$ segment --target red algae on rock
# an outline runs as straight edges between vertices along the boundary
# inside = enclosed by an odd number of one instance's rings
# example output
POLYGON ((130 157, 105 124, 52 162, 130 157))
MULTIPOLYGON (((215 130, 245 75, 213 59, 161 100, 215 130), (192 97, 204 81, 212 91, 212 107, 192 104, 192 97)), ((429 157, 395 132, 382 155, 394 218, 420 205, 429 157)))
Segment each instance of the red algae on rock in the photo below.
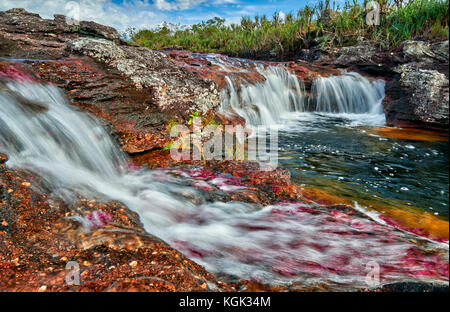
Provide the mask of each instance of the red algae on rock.
POLYGON ((6 80, 11 80, 16 82, 23 83, 36 82, 37 78, 27 71, 27 69, 22 65, 14 63, 0 61, 0 79, 2 78, 6 80))
POLYGON ((57 198, 50 198, 40 191, 42 181, 40 177, 25 171, 6 169, 4 163, 8 158, 0 153, 0 289, 4 291, 206 291, 210 288, 203 285, 215 285, 213 290, 234 290, 229 286, 216 280, 200 266, 192 262, 160 240, 145 232, 136 214, 118 202, 103 203, 79 197, 72 204, 65 204, 57 198), (79 265, 81 283, 77 285, 66 283, 66 276, 71 272, 65 268, 70 261, 74 261, 79 265), (80 216, 91 225, 88 231, 77 220, 76 216, 80 216))
MULTIPOLYGON (((293 202, 274 206, 265 212, 258 213, 258 217, 252 218, 250 223, 245 216, 233 226, 240 228, 240 238, 235 241, 218 243, 219 248, 212 243, 208 245, 187 241, 176 240, 176 247, 194 258, 206 262, 220 263, 230 261, 238 267, 243 264, 253 267, 253 271, 272 270, 274 279, 290 278, 292 282, 301 280, 301 286, 297 284, 289 289, 307 289, 316 287, 324 280, 332 289, 359 288, 365 286, 366 264, 370 261, 376 261, 380 266, 381 284, 412 277, 425 280, 429 279, 448 280, 448 264, 444 254, 429 254, 408 241, 412 238, 396 230, 375 222, 356 212, 349 214, 339 207, 319 207, 300 202, 293 202), (247 246, 246 238, 251 239, 251 244, 247 246), (314 280, 316 284, 309 282, 314 280)), ((198 218, 194 215, 189 217, 192 220, 198 218)))
MULTIPOLYGON (((95 115, 107 126, 125 151, 135 155, 126 169, 132 173, 139 170, 163 168, 152 177, 164 182, 174 179, 177 183, 193 187, 183 200, 195 202, 195 210, 173 212, 174 226, 190 224, 193 230, 216 223, 214 229, 233 228, 223 237, 235 235, 231 243, 222 238, 186 239, 178 237, 170 242, 185 255, 208 264, 227 261, 254 268, 274 278, 273 282, 294 281, 288 286, 266 286, 260 276, 247 276, 245 270, 237 277, 245 279, 239 283, 249 290, 324 290, 359 289, 363 287, 367 260, 380 262, 383 283, 410 278, 427 281, 448 281, 448 252, 434 247, 433 242, 448 244, 444 227, 448 222, 427 217, 419 222, 406 213, 401 215, 389 210, 376 222, 338 197, 315 190, 308 190, 292 183, 288 169, 279 168, 272 172, 261 172, 256 163, 231 161, 215 162, 190 161, 174 163, 162 148, 169 142, 168 125, 175 121, 186 122, 192 112, 198 110, 205 114, 215 114, 226 124, 242 124, 246 121, 240 116, 228 118, 215 112, 219 104, 219 91, 225 88, 229 80, 237 85, 264 83, 266 78, 258 70, 276 65, 282 67, 302 80, 308 97, 312 82, 316 77, 340 74, 339 70, 326 66, 317 66, 302 62, 251 62, 218 55, 204 55, 181 51, 159 52, 128 45, 120 40, 116 30, 90 22, 81 22, 80 31, 72 31, 61 15, 50 21, 29 13, 1 12, 0 35, 7 47, 0 55, 10 57, 30 54, 36 60, 0 62, 0 81, 52 83, 64 90, 72 104, 95 115), (214 219, 222 209, 227 213, 237 207, 248 213, 231 218, 214 219), (203 203, 218 205, 215 211, 209 209, 203 203)), ((28 171, 8 169, 4 164, 8 157, 0 155, 0 289, 10 291, 228 291, 236 288, 215 278, 203 268, 146 231, 139 216, 122 203, 90 200, 78 194, 68 203, 45 192, 45 181, 28 171), (81 267, 81 285, 69 285, 65 281, 68 261, 76 261, 81 267)), ((441 136, 421 133, 403 135, 396 131, 376 130, 382 135, 401 138, 439 141, 441 136)))

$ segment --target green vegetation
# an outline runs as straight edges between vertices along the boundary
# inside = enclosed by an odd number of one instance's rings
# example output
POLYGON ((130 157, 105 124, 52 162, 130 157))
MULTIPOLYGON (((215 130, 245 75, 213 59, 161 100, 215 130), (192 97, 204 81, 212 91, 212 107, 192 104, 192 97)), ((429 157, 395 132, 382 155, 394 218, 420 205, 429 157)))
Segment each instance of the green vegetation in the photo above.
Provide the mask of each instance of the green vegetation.
POLYGON ((217 18, 193 25, 189 29, 172 32, 166 28, 155 30, 142 30, 138 32, 128 31, 132 43, 154 49, 181 49, 202 52, 218 52, 234 56, 249 57, 265 57, 269 55, 284 58, 297 54, 301 49, 316 46, 347 46, 352 45, 361 40, 373 41, 383 47, 394 47, 404 40, 419 39, 449 39, 449 0, 377 0, 381 8, 381 22, 379 26, 370 26, 365 22, 366 14, 365 5, 368 0, 348 2, 342 7, 330 4, 330 0, 321 0, 315 7, 306 6, 295 14, 291 12, 282 19, 279 13, 275 12, 271 19, 266 16, 243 17, 240 24, 225 25, 225 20, 217 18))
POLYGON ((191 125, 194 119, 195 118, 199 118, 199 117, 201 113, 201 111, 197 111, 195 112, 190 114, 189 116, 190 118, 188 122, 188 125, 191 125))

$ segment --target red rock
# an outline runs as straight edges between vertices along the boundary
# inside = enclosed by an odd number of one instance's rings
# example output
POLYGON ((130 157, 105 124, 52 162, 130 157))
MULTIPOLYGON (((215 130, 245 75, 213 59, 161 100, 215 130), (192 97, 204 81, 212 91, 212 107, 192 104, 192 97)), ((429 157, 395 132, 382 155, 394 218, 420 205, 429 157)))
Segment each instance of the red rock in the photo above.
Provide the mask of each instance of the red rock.
MULTIPOLYGON (((28 172, 17 170, 8 170, 0 163, 0 222, 0 264, 0 291, 179 291, 206 291, 211 290, 203 285, 206 281, 225 291, 234 289, 223 282, 219 282, 202 268, 160 240, 145 232, 136 214, 118 202, 93 202, 80 197, 69 205, 55 198, 49 203, 45 194, 39 193, 41 179, 34 175, 33 187, 24 187, 22 181, 30 176, 28 172), (98 214, 103 221, 101 227, 91 228, 88 232, 79 223, 67 217, 85 214, 87 219, 93 220, 93 214, 98 214), (66 276, 71 271, 66 269, 67 261, 76 261, 80 267, 81 285, 70 285, 66 283, 66 276), (8 194, 7 189, 13 190, 8 194)), ((2 162, 7 157, 1 156, 2 162)))

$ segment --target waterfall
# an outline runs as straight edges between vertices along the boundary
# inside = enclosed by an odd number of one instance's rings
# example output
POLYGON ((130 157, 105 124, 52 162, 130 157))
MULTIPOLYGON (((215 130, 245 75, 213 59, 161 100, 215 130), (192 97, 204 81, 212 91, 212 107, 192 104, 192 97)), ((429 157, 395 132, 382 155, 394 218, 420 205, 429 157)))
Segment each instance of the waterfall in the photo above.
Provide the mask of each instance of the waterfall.
POLYGON ((384 82, 380 81, 371 82, 366 78, 357 73, 346 73, 338 76, 322 77, 317 78, 313 83, 312 92, 317 97, 313 100, 315 103, 315 111, 329 113, 347 113, 360 114, 364 113, 375 114, 383 114, 381 103, 384 97, 384 82))
POLYGON ((69 106, 62 92, 54 86, 28 83, 7 83, 8 93, 0 93, 0 152, 6 153, 9 157, 8 163, 10 166, 45 172, 45 176, 59 179, 53 183, 84 185, 89 188, 98 182, 95 176, 114 177, 121 173, 121 167, 125 164, 126 156, 119 150, 101 124, 88 114, 82 113, 69 106), (33 108, 40 106, 40 112, 33 108))
POLYGON ((266 80, 262 83, 243 85, 236 87, 230 79, 226 76, 228 89, 222 91, 222 110, 225 112, 231 108, 237 114, 245 118, 247 125, 253 126, 262 125, 274 125, 279 123, 283 114, 294 111, 304 111, 304 103, 303 88, 301 83, 295 75, 280 67, 271 66, 266 69, 259 67, 258 72, 264 76, 266 80))
MULTIPOLYGON (((387 280, 401 279, 411 273, 403 268, 401 258, 412 245, 395 232, 366 218, 346 215, 341 212, 303 203, 282 203, 261 208, 255 205, 235 201, 227 202, 211 201, 213 192, 239 192, 246 188, 233 182, 233 178, 221 173, 212 175, 199 169, 136 170, 127 167, 128 157, 122 152, 95 118, 70 106, 63 94, 55 86, 27 83, 21 84, 9 82, 0 88, 0 152, 9 155, 7 167, 32 170, 47 181, 55 196, 68 200, 75 200, 71 196, 78 193, 88 198, 120 201, 138 214, 147 231, 163 239, 212 272, 230 274, 242 279, 256 278, 264 283, 277 284, 298 281, 306 288, 308 283, 338 285, 346 285, 351 289, 366 287, 366 262, 389 263, 394 269, 382 276, 387 280), (391 242, 384 240, 388 232, 391 242)), ((260 86, 247 87, 246 98, 261 101, 254 105, 268 108, 261 116, 272 121, 286 111, 300 110, 302 103, 299 83, 288 73, 276 70, 269 70, 266 95, 274 91, 270 102, 260 95, 260 86), (272 107, 279 98, 283 99, 277 110, 272 107)), ((230 105, 238 105, 233 98, 230 105)))
POLYGON ((369 114, 378 115, 382 114, 382 100, 384 96, 384 81, 373 82, 357 73, 345 73, 341 75, 317 78, 312 82, 311 95, 307 97, 303 83, 292 73, 278 66, 271 66, 266 69, 259 67, 257 71, 267 79, 261 83, 236 86, 227 76, 227 89, 222 91, 222 111, 226 113, 235 113, 245 118, 247 126, 264 126, 280 124, 283 118, 289 118, 289 113, 298 112, 313 112, 343 114, 369 114))
POLYGON ((84 112, 79 111, 68 103, 63 93, 56 86, 31 83, 10 83, 6 84, 7 92, 0 92, 0 152, 8 155, 9 159, 7 163, 8 167, 27 169, 37 173, 45 179, 57 196, 70 200, 75 193, 107 200, 115 200, 120 201, 153 220, 146 225, 152 228, 152 233, 164 235, 157 230, 171 223, 168 217, 173 209, 177 210, 188 206, 173 194, 184 190, 172 185, 161 185, 159 181, 163 177, 155 172, 143 170, 129 170, 127 154, 122 152, 103 127, 95 118, 84 112), (152 199, 151 210, 147 203, 152 199), (152 198, 159 198, 154 202, 152 198))

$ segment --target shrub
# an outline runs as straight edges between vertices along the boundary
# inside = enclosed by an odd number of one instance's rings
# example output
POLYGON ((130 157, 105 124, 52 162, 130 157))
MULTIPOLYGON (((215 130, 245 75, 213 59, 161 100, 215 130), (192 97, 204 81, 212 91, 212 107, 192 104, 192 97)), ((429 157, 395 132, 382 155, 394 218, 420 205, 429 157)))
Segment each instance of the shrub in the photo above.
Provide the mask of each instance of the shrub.
POLYGON ((165 27, 155 30, 142 30, 138 32, 133 32, 131 42, 135 44, 153 49, 172 49, 176 48, 198 52, 217 52, 234 56, 260 58, 275 53, 278 58, 288 58, 294 56, 301 50, 318 44, 339 46, 352 45, 362 38, 377 42, 384 47, 396 47, 404 40, 419 39, 448 39, 449 35, 448 10, 448 0, 377 0, 381 7, 381 24, 377 26, 368 26, 365 21, 365 2, 355 0, 351 2, 347 0, 342 7, 330 4, 330 0, 322 0, 314 7, 306 6, 295 14, 291 12, 286 15, 285 19, 281 19, 277 11, 270 20, 267 16, 243 17, 240 24, 226 25, 224 19, 216 18, 192 26, 184 30, 171 31, 165 27))

